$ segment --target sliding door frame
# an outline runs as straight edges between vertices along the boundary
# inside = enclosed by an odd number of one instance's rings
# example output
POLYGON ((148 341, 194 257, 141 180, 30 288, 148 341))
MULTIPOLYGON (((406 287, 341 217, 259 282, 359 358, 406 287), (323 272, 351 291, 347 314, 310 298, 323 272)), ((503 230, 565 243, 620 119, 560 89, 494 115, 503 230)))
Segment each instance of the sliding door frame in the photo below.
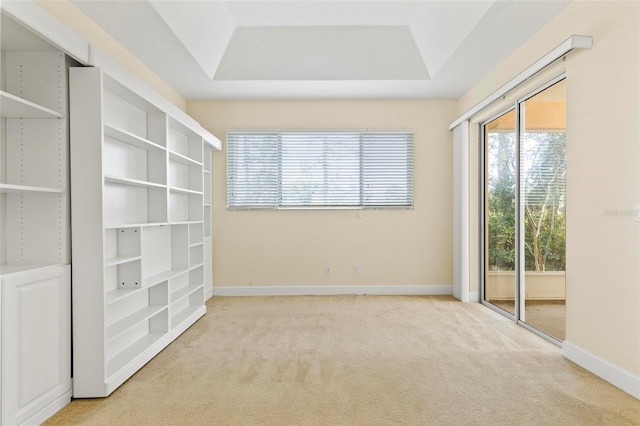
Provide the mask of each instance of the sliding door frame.
POLYGON ((525 245, 524 210, 521 204, 522 200, 521 163, 521 135, 524 119, 524 102, 566 78, 565 71, 517 99, 514 103, 502 109, 479 123, 479 163, 478 167, 479 173, 479 222, 480 226, 479 251, 480 303, 506 317, 537 335, 558 346, 563 346, 561 341, 541 331, 526 323, 525 312, 525 245), (485 128, 486 124, 513 110, 515 114, 515 131, 516 135, 515 158, 516 169, 515 186, 515 206, 516 210, 515 235, 517 243, 515 248, 516 268, 516 279, 514 291, 516 296, 514 315, 485 300, 487 246, 486 245, 486 180, 486 143, 485 128))

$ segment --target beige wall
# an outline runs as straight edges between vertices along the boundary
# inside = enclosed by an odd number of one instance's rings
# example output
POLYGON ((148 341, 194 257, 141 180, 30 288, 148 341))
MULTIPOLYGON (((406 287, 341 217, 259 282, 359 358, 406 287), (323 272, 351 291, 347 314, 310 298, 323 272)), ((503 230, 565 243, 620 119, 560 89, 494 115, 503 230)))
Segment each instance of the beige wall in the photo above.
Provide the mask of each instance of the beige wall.
POLYGON ((226 128, 313 129, 373 128, 382 129, 415 129, 415 209, 409 210, 226 211, 226 159, 224 151, 213 155, 213 218, 214 286, 283 285, 452 285, 452 136, 446 126, 455 116, 455 101, 221 101, 217 102, 188 102, 188 112, 206 128, 224 141, 226 128), (331 265, 332 275, 324 275, 324 265, 331 265), (361 264, 362 274, 354 274, 355 263, 361 264))
POLYGON ((77 33, 87 41, 100 49, 109 55, 117 62, 144 81, 155 90, 182 110, 186 110, 186 99, 153 72, 136 57, 99 26, 85 14, 68 0, 35 0, 40 6, 68 27, 77 33))
MULTIPOLYGON (((567 341, 618 367, 635 375, 640 375, 640 222, 636 218, 640 200, 640 55, 640 2, 609 2, 575 1, 550 23, 459 100, 458 112, 464 111, 513 77, 572 34, 591 35, 595 44, 591 50, 571 52, 562 66, 566 69, 567 79, 567 341)), ((477 164, 471 159, 471 189, 477 184, 477 164)), ((471 200, 473 221, 477 214, 477 197, 474 192, 471 200)), ((478 148, 472 140, 472 151, 478 148)))

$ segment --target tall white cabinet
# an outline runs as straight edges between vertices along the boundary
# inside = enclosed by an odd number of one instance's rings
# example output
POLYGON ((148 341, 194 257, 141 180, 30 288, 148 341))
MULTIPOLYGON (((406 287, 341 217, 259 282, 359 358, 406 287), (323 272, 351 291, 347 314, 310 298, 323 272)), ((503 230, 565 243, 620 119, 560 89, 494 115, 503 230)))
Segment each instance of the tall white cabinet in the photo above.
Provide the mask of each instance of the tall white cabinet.
POLYGON ((205 280, 210 271, 210 249, 206 248, 205 236, 210 228, 210 150, 199 128, 175 118, 97 68, 70 68, 70 97, 73 252, 73 369, 75 397, 100 397, 108 395, 205 313, 205 280))
POLYGON ((70 401, 71 393, 70 257, 67 81, 68 60, 65 55, 3 14, 1 18, 0 103, 0 402, 0 424, 39 424, 70 401))

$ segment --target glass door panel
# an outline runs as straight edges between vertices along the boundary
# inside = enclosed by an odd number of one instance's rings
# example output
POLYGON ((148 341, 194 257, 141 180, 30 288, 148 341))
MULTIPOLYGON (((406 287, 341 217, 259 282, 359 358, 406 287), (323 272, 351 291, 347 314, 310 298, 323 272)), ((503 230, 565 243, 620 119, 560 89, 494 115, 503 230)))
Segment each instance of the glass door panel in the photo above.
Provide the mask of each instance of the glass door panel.
POLYGON ((564 340, 565 334, 565 245, 566 213, 565 209, 566 191, 565 181, 566 177, 566 81, 562 80, 520 103, 520 206, 519 217, 522 229, 522 256, 520 292, 524 300, 520 302, 519 320, 559 340, 564 340))
POLYGON ((484 124, 484 152, 485 156, 484 203, 485 248, 484 253, 484 300, 513 315, 516 313, 516 212, 517 140, 515 110, 513 109, 484 124))

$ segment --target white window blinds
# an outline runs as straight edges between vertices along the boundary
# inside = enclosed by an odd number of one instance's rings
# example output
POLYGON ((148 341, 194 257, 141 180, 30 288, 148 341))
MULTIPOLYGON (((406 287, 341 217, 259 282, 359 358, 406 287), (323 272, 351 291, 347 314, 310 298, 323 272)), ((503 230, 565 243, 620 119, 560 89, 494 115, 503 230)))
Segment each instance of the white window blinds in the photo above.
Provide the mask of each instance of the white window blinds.
POLYGON ((389 207, 404 208, 413 207, 413 133, 405 131, 366 132, 358 131, 293 131, 271 132, 249 131, 228 131, 227 136, 227 208, 261 209, 294 208, 389 207))

